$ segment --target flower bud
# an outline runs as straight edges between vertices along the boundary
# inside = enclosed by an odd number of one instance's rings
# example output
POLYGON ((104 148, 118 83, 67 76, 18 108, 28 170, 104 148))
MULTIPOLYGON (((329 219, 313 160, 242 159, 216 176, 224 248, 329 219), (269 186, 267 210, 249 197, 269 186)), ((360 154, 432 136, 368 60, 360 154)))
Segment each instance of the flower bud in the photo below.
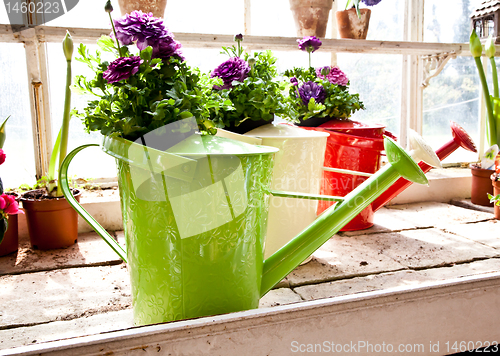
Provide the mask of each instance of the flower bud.
POLYGON ((113 6, 112 8, 111 1, 109 0, 106 3, 105 8, 104 8, 106 12, 111 13, 113 10, 113 6))
POLYGON ((490 34, 485 44, 485 53, 488 58, 491 58, 495 56, 495 54, 496 50, 494 41, 492 35, 490 34))
POLYGON ((482 46, 478 36, 477 35, 474 29, 473 29, 469 39, 470 51, 473 57, 476 58, 481 56, 482 52, 482 46))
POLYGON ((330 72, 330 67, 326 66, 322 68, 320 72, 323 76, 327 76, 330 72))
POLYGON ((243 36, 241 33, 234 36, 234 41, 235 41, 239 42, 243 40, 243 36))
POLYGON ((70 33, 67 31, 66 35, 63 41, 63 50, 67 61, 71 61, 72 60, 73 48, 73 42, 70 33))
POLYGON ((296 77, 292 77, 291 79, 290 77, 290 83, 294 86, 298 86, 298 81, 296 77))
POLYGON ((254 64, 255 66, 256 60, 255 58, 249 58, 248 61, 248 66, 249 64, 250 68, 253 68, 254 64))

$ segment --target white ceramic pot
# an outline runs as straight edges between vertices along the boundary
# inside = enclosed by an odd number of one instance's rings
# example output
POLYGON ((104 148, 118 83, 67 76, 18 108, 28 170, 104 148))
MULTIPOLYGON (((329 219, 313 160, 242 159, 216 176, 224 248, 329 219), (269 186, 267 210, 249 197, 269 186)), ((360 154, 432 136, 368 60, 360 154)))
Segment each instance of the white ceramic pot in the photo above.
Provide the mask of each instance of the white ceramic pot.
MULTIPOLYGON (((267 124, 244 134, 262 139, 262 145, 279 148, 279 152, 275 153, 275 160, 273 177, 271 189, 275 190, 314 194, 319 194, 323 166, 328 133, 305 130, 290 124, 267 124)), ((318 201, 312 200, 276 197, 271 196, 270 201, 267 234, 265 245, 265 259, 287 243, 313 221, 315 221, 318 201)))

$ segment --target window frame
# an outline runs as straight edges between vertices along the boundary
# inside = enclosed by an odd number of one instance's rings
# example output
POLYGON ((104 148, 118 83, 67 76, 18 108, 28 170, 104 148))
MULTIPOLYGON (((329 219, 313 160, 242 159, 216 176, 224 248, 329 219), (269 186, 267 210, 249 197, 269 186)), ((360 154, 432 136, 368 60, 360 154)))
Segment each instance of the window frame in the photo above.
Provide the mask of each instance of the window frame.
MULTIPOLYGON (((334 1, 330 19, 332 31, 329 38, 323 40, 322 51, 330 51, 332 65, 336 63, 336 53, 357 53, 402 54, 402 66, 400 141, 404 147, 407 141, 407 132, 409 128, 421 133, 423 117, 423 82, 425 66, 424 62, 433 56, 471 56, 468 43, 423 43, 424 21, 424 0, 405 0, 403 41, 360 40, 336 39, 336 5, 334 1)), ((100 36, 109 34, 109 29, 91 28, 74 28, 43 26, 36 26, 14 34, 9 25, 0 24, 0 42, 21 43, 25 45, 30 100, 36 174, 37 179, 46 174, 53 144, 51 129, 50 91, 48 76, 47 42, 61 42, 68 29, 74 41, 93 45, 100 36)), ((251 36, 251 0, 244 0, 244 21, 245 46, 247 50, 259 50, 266 49, 286 51, 296 51, 296 37, 251 36)), ((233 45, 233 35, 186 33, 176 33, 176 38, 187 48, 217 48, 233 45)), ((480 116, 480 132, 479 153, 484 149, 484 132, 485 122, 484 99, 481 93, 480 116)), ((27 2, 44 0, 24 0, 27 2)))

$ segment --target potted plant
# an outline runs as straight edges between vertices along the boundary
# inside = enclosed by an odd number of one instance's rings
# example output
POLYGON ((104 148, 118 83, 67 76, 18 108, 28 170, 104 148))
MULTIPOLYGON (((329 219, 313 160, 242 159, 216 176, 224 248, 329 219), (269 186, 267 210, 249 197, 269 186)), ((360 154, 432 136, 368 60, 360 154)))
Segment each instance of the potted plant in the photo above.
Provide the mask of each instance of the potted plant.
POLYGON ((136 11, 114 20, 111 19, 112 6, 108 0, 105 10, 109 13, 113 30, 111 36, 102 36, 97 43, 102 51, 110 53, 116 58, 110 62, 103 60, 99 50, 95 55, 91 55, 82 43, 79 47, 77 60, 86 64, 96 73, 94 79, 88 79, 84 76, 77 76, 75 86, 80 92, 92 95, 97 99, 89 101, 83 112, 76 113, 82 120, 87 132, 100 131, 104 136, 119 137, 131 141, 139 141, 147 134, 168 124, 179 123, 168 141, 171 146, 196 131, 206 134, 215 134, 216 130, 212 122, 208 120, 209 109, 219 107, 223 101, 217 94, 212 92, 212 86, 222 82, 201 74, 199 70, 188 66, 182 53, 182 46, 164 24, 162 20, 149 14, 136 11), (197 121, 197 127, 185 125, 183 119, 195 117, 197 121))
POLYGON ((332 0, 290 0, 290 8, 292 12, 298 37, 310 36, 325 37, 329 15, 333 2, 332 0))
POLYGON ((157 0, 153 1, 149 0, 118 0, 119 5, 122 15, 129 13, 135 10, 139 10, 145 13, 152 13, 156 17, 164 17, 165 9, 167 4, 167 0, 157 0))
POLYGON ((290 120, 295 122, 300 126, 316 127, 335 118, 343 120, 348 119, 356 110, 364 109, 364 105, 359 99, 359 94, 349 94, 349 81, 345 73, 336 66, 327 66, 315 68, 311 67, 311 54, 321 46, 321 41, 315 37, 306 37, 298 41, 298 48, 309 53, 309 66, 307 69, 303 68, 295 68, 285 71, 284 75, 289 78, 287 102, 290 104, 289 111, 286 113, 290 120))
POLYGON ((366 39, 368 30, 371 13, 371 9, 364 8, 360 9, 359 5, 360 1, 369 6, 377 5, 382 0, 348 0, 346 4, 345 10, 337 11, 336 14, 337 26, 340 38, 361 39, 366 39))
POLYGON ((244 133, 274 120, 274 115, 285 115, 288 110, 283 93, 284 86, 277 78, 278 73, 275 65, 276 59, 270 51, 257 52, 251 55, 243 51, 241 44, 243 36, 239 34, 234 37, 238 46, 224 47, 222 53, 227 54, 230 58, 222 63, 210 73, 211 78, 219 78, 220 84, 213 86, 213 93, 222 96, 228 105, 220 108, 216 107, 211 109, 210 118, 216 127, 240 134, 244 133))
MULTIPOLYGON (((41 179, 37 185, 42 185, 44 188, 32 190, 22 194, 21 200, 26 214, 27 223, 31 244, 33 248, 44 250, 69 247, 77 242, 78 234, 78 216, 64 198, 61 188, 57 183, 59 169, 67 153, 69 134, 71 95, 70 87, 72 74, 71 65, 73 50, 73 41, 68 31, 62 43, 63 52, 67 62, 64 111, 62 125, 52 151, 49 167, 48 176, 41 179)), ((75 189, 73 193, 78 200, 82 192, 75 189)))
MULTIPOLYGON (((24 212, 19 209, 18 203, 19 195, 15 193, 4 192, 2 181, 0 177, 0 256, 3 256, 18 250, 18 229, 17 214, 24 212)), ((0 166, 4 163, 6 158, 6 154, 3 150, 3 145, 5 141, 5 124, 9 118, 8 116, 0 127, 0 166)))
POLYGON ((488 194, 493 194, 493 187, 490 181, 490 177, 493 172, 493 161, 497 152, 491 152, 495 146, 498 151, 498 145, 500 141, 500 95, 499 91, 497 71, 494 59, 496 48, 491 34, 485 44, 485 54, 490 60, 493 85, 493 95, 490 94, 486 79, 485 72, 481 61, 481 57, 483 53, 483 47, 479 38, 473 28, 470 37, 470 51, 475 61, 483 91, 485 98, 487 112, 486 135, 489 146, 491 146, 485 155, 492 154, 490 167, 482 166, 479 164, 471 164, 470 166, 472 177, 471 202, 475 204, 488 206, 492 206, 492 202, 488 199, 488 194))

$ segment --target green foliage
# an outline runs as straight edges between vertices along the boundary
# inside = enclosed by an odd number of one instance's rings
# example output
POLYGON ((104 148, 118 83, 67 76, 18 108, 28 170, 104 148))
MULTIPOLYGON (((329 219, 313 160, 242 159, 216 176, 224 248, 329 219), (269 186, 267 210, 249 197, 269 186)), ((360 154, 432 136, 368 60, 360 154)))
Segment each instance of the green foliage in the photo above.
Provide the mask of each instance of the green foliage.
POLYGON ((494 196, 489 193, 487 193, 489 200, 490 198, 490 203, 494 203, 495 205, 500 206, 500 194, 496 196, 494 196))
POLYGON ((308 69, 300 68, 295 68, 285 71, 284 75, 289 78, 296 77, 300 85, 296 86, 287 83, 288 93, 287 101, 290 106, 289 111, 285 114, 293 121, 298 122, 314 117, 348 118, 355 112, 365 107, 359 99, 359 94, 350 94, 347 86, 333 84, 328 81, 317 77, 314 68, 310 67, 308 69), (307 106, 304 104, 298 92, 298 88, 302 83, 309 81, 322 85, 326 93, 326 97, 323 103, 316 103, 312 97, 307 106))
MULTIPOLYGON (((218 128, 228 127, 232 125, 237 126, 246 120, 252 120, 257 121, 262 120, 272 121, 275 114, 279 116, 286 115, 288 109, 283 92, 285 88, 284 84, 276 80, 277 74, 277 70, 275 66, 276 59, 270 50, 262 52, 254 53, 252 57, 246 52, 244 58, 247 62, 253 58, 255 61, 247 78, 242 82, 234 81, 232 89, 227 89, 221 90, 213 89, 212 94, 218 95, 224 100, 226 105, 221 108, 214 107, 210 109, 210 117, 218 128)), ((224 48, 228 55, 235 54, 234 49, 232 46, 230 49, 224 48)))
MULTIPOLYGON (((77 76, 75 86, 78 91, 96 96, 96 100, 89 101, 83 113, 77 113, 84 123, 87 132, 94 131, 99 131, 104 135, 110 135, 119 136, 133 141, 142 135, 170 123, 183 119, 194 116, 197 120, 200 131, 205 134, 212 134, 216 131, 211 122, 207 120, 212 110, 217 111, 224 102, 218 93, 212 91, 212 87, 221 82, 217 79, 200 74, 199 70, 190 68, 186 63, 175 57, 171 57, 167 62, 160 59, 151 59, 152 48, 149 47, 141 51, 140 56, 143 61, 137 73, 126 80, 109 84, 103 77, 103 73, 108 67, 109 63, 102 60, 99 51, 93 57, 82 43, 78 49, 79 57, 75 59, 88 65, 96 74, 92 80, 82 76, 77 76)), ((117 51, 114 42, 104 35, 98 42, 102 50, 112 52, 117 51)), ((123 53, 128 54, 128 47, 121 47, 123 53)))

